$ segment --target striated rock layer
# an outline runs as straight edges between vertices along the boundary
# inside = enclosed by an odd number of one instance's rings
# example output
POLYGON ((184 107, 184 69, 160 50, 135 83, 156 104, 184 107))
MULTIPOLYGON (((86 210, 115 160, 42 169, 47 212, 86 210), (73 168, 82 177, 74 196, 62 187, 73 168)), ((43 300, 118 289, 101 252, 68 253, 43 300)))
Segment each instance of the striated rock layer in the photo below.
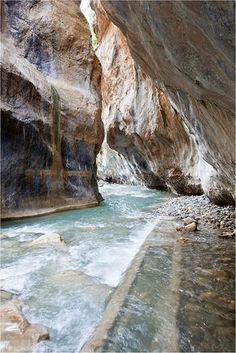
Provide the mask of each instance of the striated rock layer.
POLYGON ((3 218, 38 213, 37 209, 47 212, 58 209, 79 207, 97 204, 101 197, 98 191, 96 177, 96 156, 103 140, 103 127, 101 118, 100 78, 101 72, 100 65, 91 47, 90 40, 90 32, 86 21, 79 8, 79 1, 39 0, 6 1, 2 5, 1 83, 1 112, 2 118, 1 129, 2 149, 1 153, 2 211, 3 218))
MULTIPOLYGON (((221 204, 229 204, 234 202, 234 168, 235 164, 234 153, 234 34, 235 30, 234 17, 234 1, 125 1, 101 0, 102 4, 111 21, 120 28, 127 40, 133 58, 150 77, 154 85, 163 91, 164 97, 168 97, 171 105, 169 110, 174 109, 176 116, 181 116, 188 130, 188 138, 193 140, 197 146, 198 160, 198 172, 204 192, 215 202, 221 204)), ((183 154, 182 164, 186 159, 183 154)), ((131 138, 133 144, 135 138, 131 138)))
POLYGON ((102 117, 105 126, 106 138, 98 159, 98 174, 100 178, 118 182, 142 182, 149 187, 164 189, 168 187, 177 193, 192 194, 202 194, 201 182, 198 176, 198 165, 199 159, 194 140, 188 132, 183 123, 180 115, 171 105, 163 90, 157 88, 152 81, 134 61, 131 56, 125 37, 121 32, 107 17, 102 7, 98 1, 93 1, 93 6, 95 10, 97 20, 95 26, 99 45, 95 52, 101 63, 103 72, 101 85, 102 97, 102 117))

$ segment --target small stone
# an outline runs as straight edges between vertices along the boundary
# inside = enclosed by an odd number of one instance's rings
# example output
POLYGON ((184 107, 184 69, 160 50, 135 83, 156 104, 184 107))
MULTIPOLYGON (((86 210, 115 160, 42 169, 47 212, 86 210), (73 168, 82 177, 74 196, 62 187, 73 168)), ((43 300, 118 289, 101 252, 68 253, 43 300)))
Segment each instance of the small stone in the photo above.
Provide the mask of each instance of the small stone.
POLYGON ((188 218, 183 219, 184 225, 186 225, 190 224, 194 222, 197 223, 197 221, 190 217, 186 217, 188 218))
POLYGON ((220 223, 220 228, 224 228, 225 224, 224 220, 223 222, 222 220, 220 223))
POLYGON ((218 269, 202 269, 201 271, 203 276, 210 277, 217 279, 218 281, 222 281, 224 282, 228 280, 228 275, 226 271, 218 269))
POLYGON ((223 258, 219 258, 219 260, 224 262, 228 262, 232 260, 233 259, 229 257, 225 257, 223 258))
POLYGON ((231 300, 228 305, 228 309, 231 311, 235 311, 235 301, 233 300, 231 300))
POLYGON ((189 224, 184 227, 184 231, 187 232, 192 232, 197 231, 197 223, 195 222, 193 222, 189 224))
POLYGON ((222 234, 218 235, 220 238, 231 238, 235 236, 235 233, 233 232, 223 232, 222 234))
POLYGON ((191 240, 189 238, 181 237, 176 240, 178 243, 182 243, 183 244, 188 242, 191 240))
POLYGON ((203 300, 211 300, 217 298, 218 296, 215 292, 209 291, 210 292, 205 292, 200 295, 200 299, 203 300))

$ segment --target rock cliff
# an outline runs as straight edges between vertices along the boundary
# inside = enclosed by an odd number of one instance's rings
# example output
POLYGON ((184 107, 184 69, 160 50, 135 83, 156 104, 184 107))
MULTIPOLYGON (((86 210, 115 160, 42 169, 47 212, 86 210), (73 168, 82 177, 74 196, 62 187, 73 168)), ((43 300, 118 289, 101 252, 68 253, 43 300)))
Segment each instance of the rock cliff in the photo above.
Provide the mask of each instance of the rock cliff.
MULTIPOLYGON (((169 111, 178 119, 183 119, 182 125, 188 129, 187 139, 194 141, 193 145, 196 146, 198 156, 193 162, 205 193, 215 202, 219 204, 228 204, 233 203, 234 195, 234 167, 235 163, 234 154, 234 35, 235 31, 234 16, 234 1, 125 1, 103 0, 101 2, 109 18, 123 33, 126 38, 133 59, 151 79, 153 85, 162 93, 165 100, 170 102, 169 111)), ((124 141, 124 128, 119 122, 119 117, 114 122, 112 130, 122 135, 121 141, 124 141)), ((108 132, 110 136, 117 148, 117 139, 114 133, 108 132)), ((134 112, 132 110, 125 118, 133 121, 134 112)), ((150 141, 150 137, 147 133, 147 138, 141 140, 145 145, 150 141)), ((137 137, 133 135, 130 139, 131 145, 135 144, 137 137)), ((183 152, 181 161, 183 165, 187 159, 183 152)), ((173 136, 174 143, 181 143, 180 139, 176 142, 173 136)), ((112 57, 119 55, 118 50, 112 57)), ((187 147, 190 142, 182 143, 187 147)), ((151 152, 149 159, 154 159, 151 152)), ((166 147, 172 144, 166 143, 166 147)), ((158 148, 155 153, 159 153, 158 148)))
POLYGON ((103 140, 103 127, 101 118, 100 78, 101 72, 100 65, 91 47, 90 32, 86 20, 80 11, 79 1, 71 1, 47 0, 34 0, 5 1, 2 5, 1 80, 2 150, 1 178, 2 184, 2 217, 38 214, 38 209, 47 211, 64 208, 72 208, 97 204, 101 197, 98 191, 96 177, 96 156, 103 140))
POLYGON ((96 52, 102 66, 102 81, 101 85, 102 97, 102 117, 105 127, 105 141, 98 159, 98 169, 100 178, 122 182, 141 182, 150 187, 162 189, 166 189, 167 186, 177 193, 192 194, 202 194, 201 182, 197 174, 198 156, 194 140, 188 132, 183 123, 180 115, 171 105, 168 98, 163 91, 155 86, 151 78, 146 75, 139 65, 135 63, 131 56, 126 39, 119 29, 109 20, 101 5, 98 1, 93 1, 93 7, 96 13, 96 22, 94 28, 99 43, 96 52))

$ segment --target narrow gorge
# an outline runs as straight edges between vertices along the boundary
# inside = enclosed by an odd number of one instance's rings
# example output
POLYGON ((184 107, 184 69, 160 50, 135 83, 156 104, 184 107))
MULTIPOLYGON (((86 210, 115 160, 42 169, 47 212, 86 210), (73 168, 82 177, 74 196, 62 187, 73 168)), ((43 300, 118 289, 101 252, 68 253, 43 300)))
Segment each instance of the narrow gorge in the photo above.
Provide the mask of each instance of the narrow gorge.
POLYGON ((235 348, 235 67, 235 1, 144 0, 2 0, 1 5, 1 227, 0 352, 68 353, 91 352, 233 352, 235 348))

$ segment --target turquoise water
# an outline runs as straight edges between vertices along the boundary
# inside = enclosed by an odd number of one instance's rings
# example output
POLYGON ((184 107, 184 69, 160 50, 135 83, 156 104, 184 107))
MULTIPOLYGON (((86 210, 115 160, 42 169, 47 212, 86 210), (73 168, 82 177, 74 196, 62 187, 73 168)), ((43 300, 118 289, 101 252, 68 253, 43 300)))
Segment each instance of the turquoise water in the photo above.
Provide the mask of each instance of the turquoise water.
POLYGON ((39 343, 35 348, 35 352, 78 352, 93 331, 102 316, 107 301, 149 232, 151 231, 158 217, 155 210, 161 203, 173 196, 169 193, 151 190, 138 186, 110 185, 103 185, 100 190, 105 200, 100 206, 95 208, 68 212, 22 221, 7 223, 2 226, 2 232, 4 236, 1 242, 1 268, 0 272, 1 288, 14 293, 17 298, 23 302, 23 311, 27 319, 32 323, 36 323, 48 327, 51 340, 39 343), (38 237, 41 233, 57 233, 63 236, 65 244, 49 244, 42 246, 34 246, 29 243, 38 237))

